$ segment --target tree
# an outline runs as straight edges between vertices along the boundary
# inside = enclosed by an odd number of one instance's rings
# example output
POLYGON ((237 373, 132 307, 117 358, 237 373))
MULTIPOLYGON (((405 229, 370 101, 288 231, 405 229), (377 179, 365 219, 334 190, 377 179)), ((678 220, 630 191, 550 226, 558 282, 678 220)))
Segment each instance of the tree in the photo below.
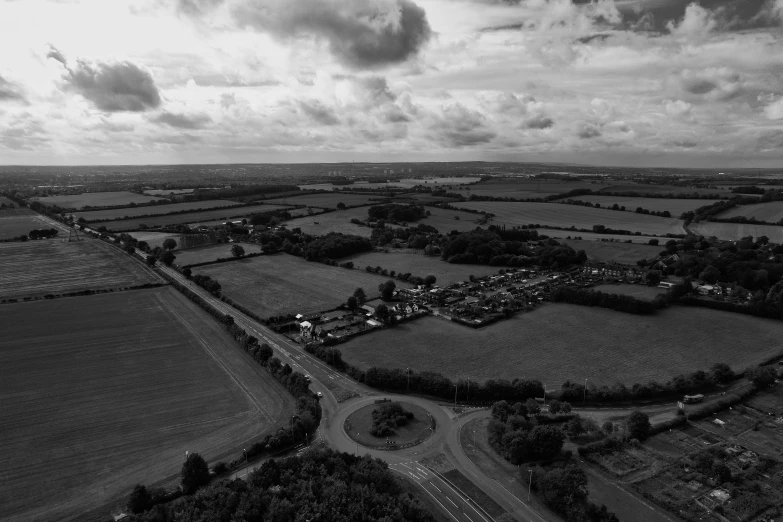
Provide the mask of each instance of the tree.
POLYGON ((644 440, 648 437, 651 426, 648 415, 638 410, 636 410, 630 414, 626 421, 626 426, 630 436, 640 441, 644 440))
POLYGON ((347 307, 351 310, 353 310, 357 308, 358 302, 355 296, 349 296, 347 300, 347 307))
POLYGON ((188 279, 190 279, 192 275, 192 270, 188 267, 186 267, 182 272, 184 276, 188 279))
POLYGON ((234 257, 239 258, 245 255, 245 251, 243 247, 241 245, 235 244, 231 247, 231 252, 234 257))
POLYGON ((771 367, 760 366, 750 369, 746 373, 746 377, 754 383, 759 388, 766 388, 774 384, 776 378, 776 371, 771 367))
POLYGON ((721 384, 725 384, 731 381, 735 376, 733 371, 730 366, 724 363, 717 363, 712 366, 710 373, 710 378, 715 382, 721 384))
POLYGON ((388 280, 384 283, 380 284, 378 288, 382 298, 384 301, 388 301, 392 300, 394 292, 396 288, 395 282, 391 280, 388 280))
POLYGON ((366 302, 366 295, 364 290, 360 287, 354 291, 353 295, 356 299, 357 301, 360 305, 366 302))
POLYGON ((177 246, 177 242, 172 238, 168 238, 162 242, 162 248, 165 250, 172 250, 176 248, 177 246))
POLYGON ((375 314, 378 318, 384 321, 389 317, 390 313, 388 307, 384 304, 380 304, 377 308, 376 306, 375 314))
POLYGON ((557 400, 551 400, 548 406, 548 409, 550 413, 555 414, 559 413, 561 410, 561 403, 557 400))
POLYGON ((564 401, 560 403, 560 411, 565 414, 571 412, 572 408, 570 403, 566 401, 564 401))
POLYGON ((197 453, 193 453, 188 455, 186 460, 182 467, 181 474, 181 484, 184 492, 187 494, 193 493, 200 487, 207 484, 210 480, 209 469, 204 459, 197 453))
POLYGON ((338 202, 338 203, 336 206, 337 210, 344 210, 346 209, 346 205, 342 202, 338 202))
POLYGON ((730 468, 722 461, 717 460, 713 463, 712 470, 714 475, 718 483, 721 484, 732 481, 732 476, 730 468))
POLYGON ((153 267, 156 263, 157 261, 155 257, 151 255, 148 255, 146 258, 146 262, 148 266, 153 267))
POLYGON ((129 511, 134 514, 142 513, 151 507, 152 498, 145 485, 136 484, 133 489, 128 499, 126 506, 129 511))
POLYGON ((646 275, 646 280, 649 286, 656 286, 660 283, 662 275, 660 271, 656 270, 649 270, 646 275))
POLYGON ((654 246, 658 246, 659 244, 659 240, 657 239, 650 239, 648 242, 648 244, 654 246))
POLYGON ((162 253, 160 257, 160 259, 166 266, 170 266, 176 258, 176 257, 171 251, 167 251, 163 253, 162 253))
POLYGON ((430 286, 434 285, 436 281, 436 277, 433 275, 429 275, 424 278, 424 283, 426 286, 430 286))
POLYGON ((493 404, 491 409, 491 413, 492 417, 502 422, 506 422, 508 418, 513 412, 512 408, 509 405, 504 399, 493 404))
POLYGON ((709 284, 715 284, 718 280, 721 275, 721 271, 716 267, 712 265, 708 265, 699 275, 699 278, 709 284))
POLYGON ((540 407, 537 401, 532 398, 528 398, 525 404, 527 411, 530 415, 537 415, 540 411, 540 407))
POLYGON ((602 426, 602 430, 607 434, 611 434, 614 430, 614 424, 610 421, 605 421, 602 426))

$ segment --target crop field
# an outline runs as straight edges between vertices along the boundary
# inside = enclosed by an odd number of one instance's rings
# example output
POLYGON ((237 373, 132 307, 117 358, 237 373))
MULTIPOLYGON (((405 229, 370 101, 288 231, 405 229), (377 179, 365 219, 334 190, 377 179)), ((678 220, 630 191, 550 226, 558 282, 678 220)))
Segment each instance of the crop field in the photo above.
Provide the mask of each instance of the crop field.
POLYGON ((621 207, 626 207, 626 211, 634 211, 639 207, 652 211, 669 211, 673 217, 678 217, 684 212, 691 211, 704 206, 720 201, 715 199, 691 199, 627 197, 614 196, 588 195, 576 197, 571 199, 593 203, 599 203, 601 207, 608 208, 615 204, 621 207))
POLYGON ((446 234, 454 230, 461 232, 473 230, 478 227, 486 228, 494 222, 490 221, 486 224, 480 225, 476 222, 484 217, 480 215, 471 213, 431 207, 426 207, 426 210, 430 212, 430 216, 422 220, 410 223, 411 227, 421 223, 434 227, 441 233, 446 234))
POLYGON ((314 207, 336 209, 338 203, 342 202, 348 207, 355 207, 365 205, 369 205, 384 198, 380 195, 355 194, 339 193, 325 193, 321 194, 310 194, 265 200, 271 204, 296 205, 306 205, 314 207))
POLYGON ((567 181, 551 179, 544 179, 540 180, 524 178, 493 178, 467 187, 458 187, 448 188, 449 192, 459 193, 466 197, 474 194, 478 196, 507 197, 519 199, 536 198, 541 198, 551 195, 560 194, 576 189, 588 188, 597 191, 608 183, 599 181, 567 181))
POLYGON ((381 252, 373 252, 361 254, 345 259, 353 262, 357 268, 363 269, 368 265, 373 267, 380 266, 385 269, 395 271, 399 273, 410 273, 415 276, 424 277, 428 275, 433 275, 437 278, 436 285, 441 286, 447 286, 454 283, 469 280, 469 276, 482 277, 486 275, 493 275, 498 273, 499 267, 494 267, 475 265, 451 264, 441 260, 440 256, 432 257, 421 254, 392 252, 387 253, 381 252))
MULTIPOLYGON (((231 251, 233 244, 229 243, 223 243, 206 246, 175 251, 176 258, 175 263, 179 266, 183 267, 189 265, 214 261, 220 258, 233 258, 231 251)), ((240 245, 244 250, 246 254, 257 253, 263 251, 261 245, 250 243, 233 243, 240 245)))
POLYGON ((188 189, 168 189, 170 190, 162 189, 152 189, 144 190, 144 194, 147 194, 155 196, 166 196, 172 194, 177 195, 193 193, 195 189, 190 188, 188 189))
POLYGON ((778 341, 783 333, 783 323, 743 315, 698 308, 667 309, 653 316, 636 316, 604 309, 565 304, 547 304, 534 311, 476 330, 433 317, 428 317, 351 340, 339 347, 346 360, 362 368, 373 366, 437 371, 453 378, 463 376, 478 380, 493 378, 535 378, 555 387, 567 379, 579 381, 586 378, 597 384, 610 384, 619 381, 628 385, 653 379, 665 381, 677 374, 708 368, 716 362, 725 362, 740 371, 783 351, 778 341))
POLYGON ((627 183, 609 185, 602 188, 600 192, 636 192, 640 194, 650 193, 663 194, 675 194, 679 195, 686 194, 711 195, 723 195, 727 197, 733 195, 730 190, 724 187, 712 188, 704 188, 684 187, 668 185, 647 184, 627 183))
POLYGON ((489 224, 523 225, 538 224, 545 226, 574 227, 590 229, 599 224, 611 228, 656 235, 675 234, 684 234, 683 221, 675 218, 664 218, 647 215, 572 205, 564 205, 553 203, 484 202, 454 203, 455 207, 485 211, 496 215, 489 224))
POLYGON ((660 288, 643 285, 629 284, 602 284, 591 288, 591 290, 595 290, 607 293, 611 293, 631 296, 640 299, 651 300, 660 294, 665 294, 667 290, 660 288))
POLYGON ((312 235, 324 235, 331 232, 336 232, 356 235, 369 238, 371 234, 372 228, 357 225, 349 222, 354 218, 364 221, 368 219, 368 207, 359 207, 341 211, 337 211, 291 219, 285 222, 287 229, 301 228, 303 232, 312 235))
POLYGON ((78 242, 69 242, 57 239, 6 243, 0 244, 0 272, 3 276, 0 280, 0 300, 75 292, 90 289, 120 288, 160 282, 157 277, 120 250, 99 240, 88 238, 78 242))
MULTIPOLYGON (((309 313, 332 309, 345 302, 358 286, 363 288, 369 298, 378 294, 378 286, 389 278, 354 270, 350 270, 307 261, 301 258, 281 253, 196 268, 193 273, 207 275, 219 281, 225 295, 263 317, 291 313, 309 313)), ((408 286, 397 280, 397 287, 408 286)))
POLYGON ((694 233, 708 237, 715 236, 720 239, 725 240, 738 240, 744 237, 751 236, 755 238, 762 236, 767 236, 772 243, 783 243, 783 226, 730 223, 706 222, 700 222, 689 226, 694 233))
POLYGON ((635 266, 637 261, 641 259, 648 259, 657 256, 664 248, 662 241, 660 246, 652 246, 645 244, 633 243, 615 242, 592 240, 564 240, 562 241, 576 250, 585 250, 588 259, 601 262, 616 262, 622 264, 635 266))
POLYGON ((174 203, 162 205, 122 208, 96 211, 80 212, 74 214, 75 219, 84 218, 87 222, 113 220, 128 217, 134 217, 148 215, 162 215, 185 211, 189 211, 206 210, 216 208, 226 208, 240 205, 240 203, 227 200, 207 200, 182 203, 174 203))
POLYGON ((293 411, 293 397, 233 342, 216 321, 169 287, 111 294, 3 305, 3 342, 0 351, 0 399, 3 405, 3 421, 0 425, 0 485, 0 519, 22 521, 84 519, 84 514, 103 505, 123 505, 133 485, 175 481, 186 451, 198 452, 211 464, 236 455, 274 426, 284 425, 293 411))
POLYGON ((213 209, 200 212, 192 212, 159 216, 143 217, 126 220, 113 221, 98 223, 97 226, 105 226, 108 230, 117 232, 133 230, 137 230, 142 224, 151 227, 185 224, 194 225, 212 221, 224 221, 230 219, 240 219, 248 217, 253 214, 288 208, 284 206, 259 204, 250 206, 213 209))
POLYGON ((723 219, 741 216, 748 218, 754 218, 758 220, 774 223, 780 222, 783 218, 783 201, 773 201, 769 202, 749 205, 744 205, 738 206, 721 213, 716 217, 723 219))
POLYGON ((32 229, 51 228, 58 228, 62 237, 64 227, 60 226, 55 226, 52 222, 28 209, 12 209, 0 211, 0 239, 7 239, 23 235, 27 235, 32 229))
POLYGON ((121 206, 126 206, 132 203, 136 204, 145 203, 152 201, 166 201, 165 198, 137 194, 125 191, 119 191, 117 192, 97 192, 74 195, 63 195, 42 197, 37 199, 40 203, 47 205, 55 205, 61 208, 78 210, 88 206, 96 207, 121 206))

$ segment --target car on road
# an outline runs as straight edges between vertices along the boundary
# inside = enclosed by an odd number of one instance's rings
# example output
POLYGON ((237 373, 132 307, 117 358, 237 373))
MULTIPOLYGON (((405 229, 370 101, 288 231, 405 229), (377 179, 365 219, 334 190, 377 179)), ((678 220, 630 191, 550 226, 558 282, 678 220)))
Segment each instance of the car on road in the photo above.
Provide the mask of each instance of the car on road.
POLYGON ((320 392, 316 392, 318 393, 316 394, 318 398, 322 398, 323 396, 322 392, 318 391, 320 392))

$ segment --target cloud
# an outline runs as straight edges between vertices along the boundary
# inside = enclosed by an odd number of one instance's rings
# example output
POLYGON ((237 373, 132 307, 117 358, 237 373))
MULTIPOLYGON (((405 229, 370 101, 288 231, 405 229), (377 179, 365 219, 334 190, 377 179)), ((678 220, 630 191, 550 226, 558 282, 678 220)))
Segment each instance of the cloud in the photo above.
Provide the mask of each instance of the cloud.
POLYGON ((678 78, 680 87, 685 93, 713 101, 724 101, 732 99, 742 94, 744 89, 744 82, 741 76, 734 70, 724 67, 710 68, 695 71, 687 69, 681 71, 678 78))
POLYGON ((16 86, 1 76, 0 77, 0 102, 5 101, 24 101, 25 99, 24 95, 20 91, 17 86, 16 86))
POLYGON ((551 118, 541 115, 537 115, 525 121, 525 126, 530 129, 546 129, 554 126, 554 122, 551 118))
POLYGON ((431 37, 431 29, 424 10, 410 0, 271 0, 266 2, 243 1, 234 9, 234 16, 237 22, 270 34, 280 39, 288 39, 292 37, 313 37, 327 42, 331 53, 347 66, 358 69, 369 69, 401 63, 416 55, 431 37))
POLYGON ((46 56, 47 58, 51 58, 59 62, 64 65, 67 65, 67 61, 65 57, 57 48, 51 46, 46 56))
POLYGON ((498 135, 486 126, 486 119, 481 113, 469 109, 460 103, 444 107, 441 115, 433 123, 433 130, 439 134, 440 140, 453 147, 461 147, 478 145, 488 143, 498 135))
POLYGON ((676 118, 688 118, 691 114, 692 106, 691 104, 681 100, 666 100, 664 103, 664 108, 666 113, 669 117, 676 118))
POLYGON ((600 137, 602 133, 599 127, 591 123, 587 122, 583 122, 580 126, 577 134, 580 138, 585 139, 590 139, 600 137))
POLYGON ((75 67, 69 68, 65 80, 70 87, 92 103, 100 110, 107 112, 117 112, 121 111, 140 112, 156 108, 161 105, 161 97, 150 73, 134 64, 127 61, 112 63, 99 62, 93 65, 79 59, 75 67))
POLYGON ((206 114, 187 115, 183 113, 175 113, 164 111, 162 113, 152 119, 153 121, 173 127, 183 129, 193 130, 202 128, 213 120, 206 114))
POLYGON ((671 34, 675 36, 690 39, 705 39, 714 31, 719 27, 719 23, 712 11, 708 10, 696 3, 691 3, 687 7, 683 17, 677 24, 673 21, 668 22, 667 27, 671 34))
POLYGON ((340 122, 333 109, 326 106, 321 102, 317 100, 311 100, 309 101, 299 101, 298 105, 301 112, 314 121, 322 125, 331 126, 339 124, 340 122))
POLYGON ((783 119, 783 97, 782 97, 771 103, 764 108, 764 113, 766 117, 772 120, 778 120, 783 119))

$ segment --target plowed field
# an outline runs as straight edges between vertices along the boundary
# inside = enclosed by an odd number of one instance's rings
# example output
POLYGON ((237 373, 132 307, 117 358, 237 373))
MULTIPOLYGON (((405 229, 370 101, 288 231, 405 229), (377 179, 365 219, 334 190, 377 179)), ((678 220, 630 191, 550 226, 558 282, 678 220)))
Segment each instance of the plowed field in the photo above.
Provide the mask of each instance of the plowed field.
POLYGON ((285 424, 293 410, 293 398, 240 348, 212 318, 170 288, 1 305, 3 339, 0 345, 0 401, 2 408, 0 430, 0 520, 30 521, 83 520, 86 512, 108 504, 105 512, 124 503, 133 485, 176 481, 186 451, 200 453, 210 464, 236 456, 273 426, 285 424))

